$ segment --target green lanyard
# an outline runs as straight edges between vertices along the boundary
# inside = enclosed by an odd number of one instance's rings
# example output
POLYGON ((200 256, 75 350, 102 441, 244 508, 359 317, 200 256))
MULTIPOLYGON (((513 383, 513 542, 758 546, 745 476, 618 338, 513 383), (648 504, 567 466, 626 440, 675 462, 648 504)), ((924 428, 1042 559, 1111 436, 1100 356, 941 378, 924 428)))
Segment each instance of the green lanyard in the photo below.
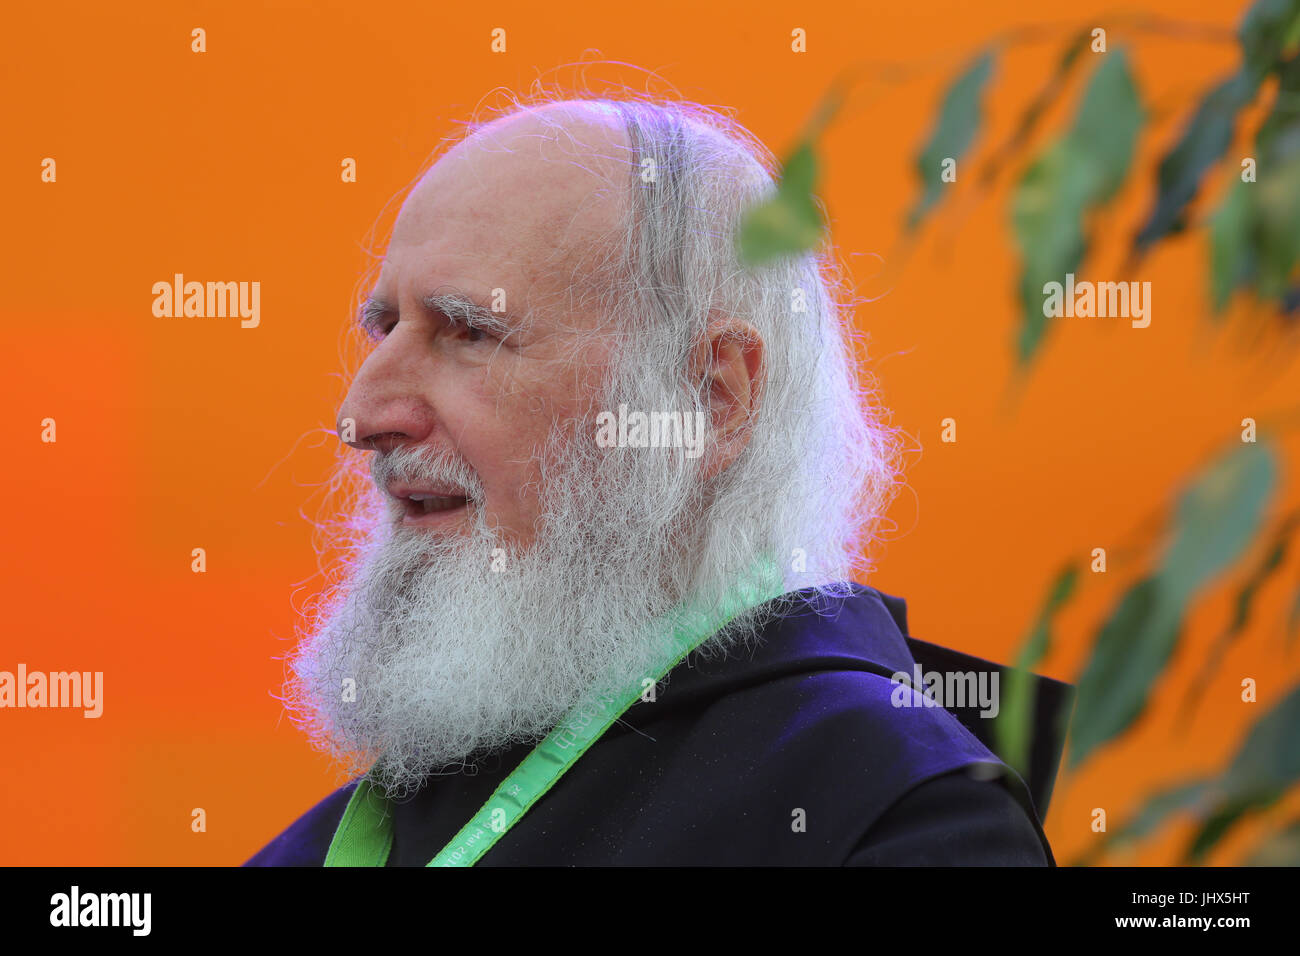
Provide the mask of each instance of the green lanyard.
MULTIPOLYGON (((427 865, 432 866, 472 866, 530 809, 606 730, 646 691, 642 681, 616 694, 600 694, 569 712, 556 728, 506 778, 479 811, 427 865)), ((728 594, 721 606, 711 611, 691 610, 669 615, 673 638, 661 661, 660 680, 698 646, 744 610, 767 602, 783 594, 782 570, 770 559, 763 559, 728 594)), ((363 776, 350 799, 327 852, 324 866, 384 866, 393 843, 392 815, 383 794, 363 776)))

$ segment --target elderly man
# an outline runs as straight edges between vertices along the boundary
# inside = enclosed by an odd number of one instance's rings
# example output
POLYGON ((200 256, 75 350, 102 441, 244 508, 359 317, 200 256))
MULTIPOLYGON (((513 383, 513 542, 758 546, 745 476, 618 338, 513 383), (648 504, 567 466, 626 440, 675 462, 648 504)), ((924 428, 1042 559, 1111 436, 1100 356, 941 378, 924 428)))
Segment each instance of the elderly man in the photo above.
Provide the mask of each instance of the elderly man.
POLYGON ((850 581, 893 482, 894 434, 876 421, 862 388, 828 259, 807 255, 755 270, 738 263, 734 235, 743 210, 773 189, 772 156, 735 124, 698 105, 644 100, 541 100, 474 128, 426 172, 404 203, 360 323, 375 341, 339 413, 341 436, 368 457, 373 484, 350 519, 352 558, 338 584, 326 592, 291 662, 288 706, 319 746, 365 773, 326 798, 248 861, 253 865, 631 865, 1050 864, 1053 859, 1025 785, 945 709, 902 700, 889 674, 913 672, 902 602, 850 581))

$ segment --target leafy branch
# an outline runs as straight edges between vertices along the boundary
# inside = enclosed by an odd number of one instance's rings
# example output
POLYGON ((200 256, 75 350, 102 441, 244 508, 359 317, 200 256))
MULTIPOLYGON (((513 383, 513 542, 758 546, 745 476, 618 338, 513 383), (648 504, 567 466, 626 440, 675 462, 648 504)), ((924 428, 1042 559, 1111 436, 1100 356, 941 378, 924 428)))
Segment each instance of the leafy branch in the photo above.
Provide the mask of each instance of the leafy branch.
MULTIPOLYGON (((1192 228, 1190 211, 1217 168, 1231 179, 1217 207, 1202 223, 1209 236, 1209 298, 1216 318, 1241 291, 1287 318, 1300 311, 1300 0, 1255 0, 1233 36, 1213 28, 1141 16, 1105 18, 1110 27, 1186 40, 1236 41, 1240 65, 1203 92, 1155 169, 1155 203, 1130 241, 1125 272, 1131 272, 1156 245, 1192 228), (1243 112, 1254 106, 1271 79, 1277 86, 1266 118, 1254 133, 1253 155, 1225 162, 1243 112)), ((1281 474, 1274 430, 1235 444, 1200 470, 1175 495, 1155 570, 1130 582, 1095 634, 1080 678, 1067 767, 1071 772, 1138 723, 1180 643, 1190 611, 1204 590, 1248 555, 1257 555, 1236 591, 1233 614, 1183 701, 1182 715, 1188 716, 1218 663, 1250 623, 1257 596, 1283 567, 1300 521, 1300 510, 1269 523, 1281 474)), ((1051 329, 1043 304, 1047 284, 1082 270, 1093 244, 1096 216, 1129 182, 1140 137, 1154 114, 1144 106, 1124 46, 1107 51, 1104 29, 1073 28, 1051 72, 980 169, 976 187, 986 192, 1004 170, 1024 161, 1008 207, 1022 266, 1017 289, 1022 316, 1014 345, 1020 371, 1026 370, 1051 329), (1071 121, 1032 157, 1025 158, 1047 117, 1088 59, 1094 60, 1071 121)), ((1154 793, 1131 819, 1105 837, 1079 863, 1093 862, 1111 847, 1149 834, 1177 813, 1191 813, 1200 825, 1182 860, 1198 864, 1243 819, 1272 805, 1300 780, 1300 692, 1297 685, 1255 723, 1231 763, 1218 775, 1188 780, 1154 793)), ((866 68, 859 68, 836 83, 797 142, 774 195, 750 211, 739 232, 740 256, 752 266, 815 249, 824 237, 824 220, 814 195, 819 167, 819 139, 866 68)), ((998 36, 965 62, 945 91, 932 132, 915 159, 920 195, 906 216, 903 235, 913 235, 942 203, 955 172, 980 137, 984 102, 1002 52, 1011 45, 1045 39, 1050 28, 1029 27, 998 36)), ((1070 561, 1056 575, 1020 652, 1005 692, 996 732, 1004 759, 1024 772, 1034 703, 1028 673, 1049 654, 1054 623, 1080 588, 1080 569, 1070 561)), ((1295 820, 1249 860, 1300 863, 1300 820, 1295 820)), ((1300 586, 1285 623, 1289 643, 1300 628, 1300 586)), ((876 75, 895 82, 911 74, 895 66, 876 75)))

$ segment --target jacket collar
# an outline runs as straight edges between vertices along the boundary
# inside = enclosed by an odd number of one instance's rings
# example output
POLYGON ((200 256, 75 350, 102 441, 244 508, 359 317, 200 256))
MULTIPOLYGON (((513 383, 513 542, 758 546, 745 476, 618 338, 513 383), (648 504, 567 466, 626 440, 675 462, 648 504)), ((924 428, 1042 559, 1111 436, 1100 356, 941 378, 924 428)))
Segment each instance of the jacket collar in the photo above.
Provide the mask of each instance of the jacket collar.
POLYGON ((606 733, 612 734, 628 729, 625 720, 636 726, 723 695, 792 674, 831 670, 861 670, 888 677, 900 671, 911 675, 915 662, 905 640, 906 618, 905 602, 852 581, 840 584, 840 595, 827 597, 812 588, 786 593, 762 606, 774 616, 747 645, 734 647, 723 656, 711 648, 713 641, 688 655, 659 686, 653 702, 638 699, 606 733))

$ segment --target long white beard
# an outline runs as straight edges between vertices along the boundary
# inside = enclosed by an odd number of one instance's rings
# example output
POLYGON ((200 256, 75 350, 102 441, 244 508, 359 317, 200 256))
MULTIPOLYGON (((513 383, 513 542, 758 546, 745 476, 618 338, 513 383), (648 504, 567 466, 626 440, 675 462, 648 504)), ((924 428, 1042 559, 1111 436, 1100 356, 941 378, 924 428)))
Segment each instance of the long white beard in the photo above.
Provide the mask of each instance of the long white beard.
MULTIPOLYGON (((542 461, 557 462, 543 473, 545 514, 533 544, 523 553, 506 548, 484 521, 481 507, 471 505, 474 527, 471 536, 445 537, 395 525, 393 503, 382 504, 389 520, 374 520, 346 586, 329 597, 291 660, 288 707, 318 746, 345 762, 350 773, 374 765, 370 777, 396 799, 413 790, 431 773, 456 772, 482 755, 521 742, 539 740, 594 689, 624 686, 660 676, 656 665, 666 646, 665 634, 650 625, 682 601, 681 584, 689 579, 690 543, 681 536, 699 505, 695 465, 675 450, 597 449, 586 440, 554 435, 542 461)), ((378 488, 391 477, 452 481, 480 496, 477 478, 461 463, 400 450, 371 462, 378 488)))

